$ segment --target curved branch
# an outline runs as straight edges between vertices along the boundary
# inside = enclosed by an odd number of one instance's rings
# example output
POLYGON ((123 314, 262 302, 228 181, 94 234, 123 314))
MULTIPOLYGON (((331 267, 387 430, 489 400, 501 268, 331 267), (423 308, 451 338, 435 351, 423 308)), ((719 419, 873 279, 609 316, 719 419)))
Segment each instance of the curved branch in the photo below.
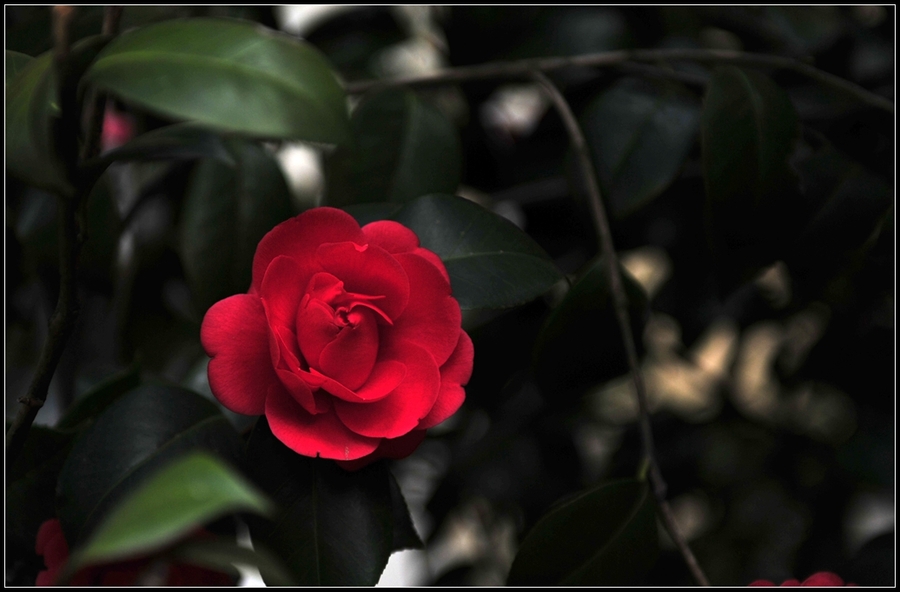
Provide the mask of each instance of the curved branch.
MULTIPOLYGON (((76 196, 59 196, 58 228, 60 284, 57 305, 51 318, 47 338, 38 361, 33 378, 26 395, 20 398, 17 413, 6 435, 6 469, 8 475, 23 447, 33 421, 46 399, 50 383, 69 337, 73 330, 78 313, 75 279, 75 270, 79 249, 76 196)), ((70 47, 70 30, 75 8, 64 6, 55 6, 52 10, 52 26, 54 41, 54 66, 60 79, 64 79, 70 47)), ((74 170, 74 166, 68 166, 68 172, 74 170)))
POLYGON ((374 88, 401 86, 429 86, 497 78, 522 78, 535 71, 545 73, 573 67, 609 67, 632 63, 651 63, 683 61, 722 63, 789 70, 848 94, 864 104, 894 113, 893 101, 871 92, 856 84, 792 58, 728 50, 690 49, 641 49, 605 52, 575 56, 539 58, 505 62, 496 62, 446 69, 432 74, 350 83, 346 85, 346 91, 351 94, 359 94, 374 88))
MULTIPOLYGON (((76 279, 77 261, 84 238, 80 222, 83 214, 81 209, 96 179, 89 176, 73 179, 76 190, 73 196, 59 196, 58 227, 60 285, 56 307, 50 321, 48 334, 35 369, 35 373, 26 395, 20 398, 16 414, 6 434, 6 469, 8 475, 24 445, 33 422, 46 399, 51 381, 68 340, 74 329, 79 312, 76 279)), ((54 41, 54 64, 61 81, 66 79, 70 44, 70 31, 75 8, 56 5, 52 10, 54 41)), ((89 146, 97 146, 103 120, 91 115, 85 143, 89 146)), ((107 6, 104 33, 113 34, 122 10, 107 6)), ((77 155, 66 150, 67 170, 70 176, 77 176, 77 155)), ((76 145, 77 129, 64 128, 72 137, 63 138, 62 146, 76 145)), ((72 106, 62 100, 63 118, 70 117, 72 106)))
POLYGON ((666 485, 656 461, 652 431, 650 426, 648 397, 640 369, 628 311, 628 302, 619 269, 618 258, 613 245, 612 235, 606 215, 598 182, 584 135, 564 96, 543 73, 535 72, 531 75, 543 88, 560 115, 568 134, 586 185, 594 223, 598 233, 599 246, 607 267, 615 312, 637 396, 640 414, 640 431, 645 460, 649 465, 649 480, 667 531, 679 550, 697 582, 701 585, 708 586, 709 582, 678 528, 666 499, 666 485))

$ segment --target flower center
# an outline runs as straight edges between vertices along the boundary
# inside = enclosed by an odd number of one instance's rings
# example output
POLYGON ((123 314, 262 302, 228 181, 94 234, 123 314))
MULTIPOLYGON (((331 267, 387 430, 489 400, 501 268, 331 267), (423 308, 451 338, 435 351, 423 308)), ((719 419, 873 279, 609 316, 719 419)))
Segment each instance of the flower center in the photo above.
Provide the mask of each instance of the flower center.
POLYGON ((298 346, 309 367, 339 382, 349 389, 356 389, 363 385, 371 373, 378 355, 379 343, 379 323, 390 322, 374 303, 384 297, 363 295, 347 292, 342 281, 328 273, 322 272, 314 275, 311 279, 297 312, 296 331, 298 346))
POLYGON ((357 324, 350 320, 349 315, 349 310, 345 307, 340 307, 335 312, 335 319, 337 324, 342 328, 348 326, 355 327, 357 324))

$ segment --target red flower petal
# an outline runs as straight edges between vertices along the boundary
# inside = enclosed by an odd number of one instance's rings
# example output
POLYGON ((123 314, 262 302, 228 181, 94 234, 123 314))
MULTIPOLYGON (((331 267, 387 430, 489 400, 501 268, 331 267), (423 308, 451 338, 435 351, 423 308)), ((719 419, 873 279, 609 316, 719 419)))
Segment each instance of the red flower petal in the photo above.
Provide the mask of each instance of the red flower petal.
POLYGON ((273 259, 267 269, 259 291, 259 296, 264 304, 268 321, 270 326, 294 328, 297 316, 297 312, 311 276, 304 278, 304 272, 308 271, 303 265, 293 258, 285 256, 278 256, 273 259))
POLYGON ((370 223, 361 229, 368 243, 378 246, 392 254, 412 252, 420 246, 419 239, 412 230, 395 221, 383 220, 370 223))
POLYGON ((289 395, 309 413, 313 415, 317 414, 317 406, 312 391, 308 385, 298 374, 288 370, 278 368, 276 372, 284 388, 289 395))
POLYGON ((321 267, 344 282, 344 289, 348 292, 371 296, 384 296, 385 298, 371 303, 392 319, 396 319, 406 308, 410 297, 410 283, 404 270, 394 257, 376 245, 361 245, 350 242, 322 244, 318 249, 317 254, 321 267))
POLYGON ((208 310, 201 325, 201 342, 206 352, 211 358, 208 367, 208 376, 211 390, 223 405, 234 412, 250 415, 258 415, 264 412, 266 396, 269 386, 278 382, 272 364, 270 350, 268 325, 263 307, 258 297, 241 293, 219 301, 208 310))
POLYGON ((267 268, 272 260, 281 255, 286 255, 295 259, 307 270, 303 272, 305 279, 301 288, 305 288, 305 282, 313 275, 312 268, 317 265, 315 255, 319 246, 324 243, 349 241, 363 244, 365 239, 361 230, 354 218, 345 212, 334 208, 324 207, 309 210, 280 224, 263 237, 258 246, 253 260, 251 292, 257 291, 262 284, 267 268))
POLYGON ((349 429, 359 434, 374 438, 396 438, 406 434, 418 426, 420 420, 432 409, 438 395, 440 384, 440 373, 431 355, 420 347, 404 341, 400 346, 403 350, 386 351, 386 355, 391 359, 402 359, 407 367, 407 373, 402 382, 387 396, 379 401, 368 403, 351 403, 340 400, 334 400, 335 413, 349 429))
POLYGON ((844 586, 844 581, 836 574, 829 572, 819 572, 810 576, 799 585, 804 586, 844 586))
POLYGON ((406 376, 406 366, 399 362, 391 360, 377 362, 365 385, 357 391, 353 391, 334 379, 325 376, 313 369, 308 373, 303 373, 304 378, 312 385, 316 385, 328 393, 345 401, 356 403, 377 401, 384 398, 398 386, 406 376))
POLYGON ((465 399, 465 392, 464 388, 472 374, 474 354, 474 348, 471 340, 465 331, 460 330, 458 343, 453 353, 444 365, 440 368, 441 376, 441 385, 437 401, 427 416, 420 421, 419 428, 426 429, 437 425, 451 416, 459 409, 465 399))
POLYGON ((180 587, 193 586, 230 586, 235 583, 232 577, 227 574, 198 566, 183 564, 173 564, 170 568, 166 583, 167 586, 176 586, 180 587))
POLYGON ((265 406, 266 416, 273 434, 284 444, 299 454, 312 457, 320 456, 324 458, 346 460, 353 460, 368 455, 378 447, 379 439, 362 436, 349 430, 336 416, 333 410, 327 410, 314 416, 309 414, 280 388, 272 388, 269 393, 265 406))
POLYGON ((43 556, 45 565, 55 573, 65 562, 68 559, 69 553, 68 545, 63 533, 60 521, 57 519, 49 519, 41 524, 36 539, 35 550, 37 555, 43 556))
POLYGON ((370 402, 380 400, 389 394, 405 379, 407 371, 406 365, 401 362, 392 360, 386 360, 377 362, 373 371, 364 385, 356 391, 359 398, 364 401, 370 402))
POLYGON ((421 346, 433 356, 438 367, 445 363, 456 347, 461 323, 461 313, 458 303, 451 295, 450 285, 432 264, 417 255, 409 254, 400 254, 395 256, 406 271, 410 282, 410 293, 409 304, 401 316, 396 320, 392 331, 385 333, 392 340, 406 340, 421 346))
POLYGON ((411 253, 421 256, 434 265, 449 283, 450 279, 442 260, 433 252, 420 246, 419 239, 412 230, 396 222, 386 220, 373 222, 363 227, 362 230, 370 244, 377 245, 392 254, 411 253))
POLYGON ((364 384, 372 372, 379 350, 379 333, 374 314, 365 308, 357 307, 346 313, 347 324, 340 329, 335 339, 325 346, 320 355, 318 363, 322 373, 336 380, 351 390, 356 390, 364 384))
POLYGON ((357 470, 375 461, 383 458, 394 459, 398 459, 407 457, 415 451, 424 439, 426 435, 426 430, 414 430, 409 433, 398 438, 392 439, 384 439, 376 450, 370 455, 354 461, 335 461, 343 468, 350 471, 357 470))
POLYGON ((448 283, 450 283, 450 277, 443 262, 437 254, 427 249, 421 247, 414 250, 412 253, 421 257, 428 261, 437 268, 448 283))
POLYGON ((272 364, 274 368, 279 368, 291 370, 300 369, 304 368, 305 361, 301 358, 296 342, 296 337, 291 329, 283 327, 270 327, 270 347, 272 364))
POLYGON ((296 320, 297 341, 303 356, 311 367, 319 368, 321 353, 325 347, 337 337, 342 329, 334 323, 334 310, 326 303, 315 298, 305 303, 297 313, 296 320))

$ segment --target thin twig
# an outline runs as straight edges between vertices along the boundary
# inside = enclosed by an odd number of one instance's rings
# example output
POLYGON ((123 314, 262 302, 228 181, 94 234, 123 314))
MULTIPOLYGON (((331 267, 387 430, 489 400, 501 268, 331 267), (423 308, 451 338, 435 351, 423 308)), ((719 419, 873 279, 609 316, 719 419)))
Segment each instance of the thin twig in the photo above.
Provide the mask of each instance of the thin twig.
POLYGON ((631 62, 646 63, 660 63, 682 61, 721 63, 789 70, 851 95, 862 103, 893 113, 894 109, 893 101, 871 92, 856 84, 797 60, 786 57, 727 50, 693 49, 640 49, 627 51, 615 51, 564 57, 552 57, 503 62, 493 62, 476 65, 445 69, 432 74, 348 83, 345 88, 349 94, 359 94, 376 87, 411 86, 428 86, 498 78, 521 78, 535 71, 545 73, 571 67, 609 67, 631 62))
POLYGON ((640 429, 645 461, 649 463, 649 480, 667 531, 678 548, 697 582, 701 585, 708 586, 709 582, 678 528, 666 499, 666 485, 656 461, 647 395, 639 364, 628 311, 628 302, 620 274, 618 259, 613 244, 611 231, 605 211, 599 186, 585 137, 566 99, 553 83, 542 72, 535 72, 531 75, 544 89, 562 118, 586 184, 594 223, 597 229, 600 251, 607 267, 614 307, 638 400, 640 415, 640 429))
MULTIPOLYGON (((60 285, 57 305, 51 318, 47 337, 35 369, 35 373, 26 395, 20 398, 18 410, 6 435, 6 458, 7 476, 11 470, 24 445, 34 419, 46 400, 50 384, 68 340, 74 329, 79 312, 76 279, 77 261, 84 237, 80 229, 79 214, 81 204, 85 202, 95 180, 90 175, 76 179, 78 151, 66 148, 76 144, 77 125, 74 130, 64 126, 59 128, 73 137, 64 137, 59 144, 65 153, 68 176, 76 187, 73 195, 59 195, 58 230, 60 285)), ((56 6, 52 9, 54 44, 54 62, 61 90, 71 82, 68 62, 70 45, 70 31, 75 8, 66 6, 56 6)), ((74 117, 74 107, 67 101, 60 100, 61 120, 68 122, 74 117)), ((91 125, 88 128, 85 144, 97 143, 102 125, 91 125)))
MULTIPOLYGON (((78 253, 76 215, 77 205, 73 198, 60 195, 58 213, 58 228, 60 283, 58 301, 50 322, 47 339, 40 355, 32 382, 26 395, 20 398, 17 413, 6 436, 7 474, 9 473, 24 444, 31 426, 38 412, 45 402, 50 383, 69 336, 73 330, 78 311, 75 295, 75 267, 78 253)), ((74 8, 66 6, 57 6, 52 9, 52 27, 54 39, 54 64, 59 80, 64 80, 70 45, 69 37, 74 8)))

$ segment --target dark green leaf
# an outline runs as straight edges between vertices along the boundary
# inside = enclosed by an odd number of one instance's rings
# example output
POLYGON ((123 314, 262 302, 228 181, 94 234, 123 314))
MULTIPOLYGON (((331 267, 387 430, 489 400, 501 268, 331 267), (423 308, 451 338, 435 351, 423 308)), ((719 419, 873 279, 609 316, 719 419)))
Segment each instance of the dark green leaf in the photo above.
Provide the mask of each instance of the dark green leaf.
POLYGON ((797 238, 797 252, 792 260, 800 267, 814 265, 827 267, 833 272, 835 262, 843 255, 860 246, 869 238, 893 202, 891 187, 877 176, 849 160, 831 146, 827 145, 803 164, 802 170, 807 196, 820 206, 797 238))
POLYGON ((60 475, 58 488, 57 509, 67 539, 73 547, 84 541, 111 510, 131 491, 162 466, 188 451, 202 450, 217 454, 232 463, 239 464, 242 456, 240 439, 226 418, 222 416, 215 404, 190 391, 176 387, 145 385, 129 392, 105 410, 97 419, 76 441, 60 475))
POLYGON ((188 540, 174 548, 170 553, 176 558, 182 562, 200 566, 219 571, 226 571, 235 564, 255 566, 260 572, 265 582, 271 586, 288 586, 296 585, 289 572, 276 557, 255 541, 253 549, 238 546, 233 540, 207 540, 188 540))
POLYGON ((86 223, 86 239, 82 247, 79 260, 79 272, 82 278, 93 287, 97 287, 111 294, 114 283, 114 275, 119 241, 122 230, 122 223, 116 202, 113 179, 108 175, 103 175, 98 179, 87 198, 86 223))
POLYGON ((120 147, 105 153, 100 160, 105 163, 117 161, 212 158, 229 165, 235 165, 233 157, 226 148, 219 135, 195 123, 183 123, 163 127, 141 135, 120 147))
POLYGON ((834 294, 833 286, 846 284, 855 273, 859 261, 871 261, 870 251, 892 226, 893 192, 891 184, 852 161, 827 144, 799 165, 810 211, 784 259, 790 271, 796 294, 808 297, 822 292, 834 294))
POLYGON ((389 473, 391 502, 393 515, 393 536, 392 551, 408 549, 421 549, 425 547, 415 529, 409 512, 408 507, 398 483, 392 474, 389 473))
POLYGON ((702 112, 701 133, 702 158, 706 190, 708 231, 715 246, 731 251, 748 248, 765 241, 771 244, 781 240, 790 227, 790 208, 797 197, 797 177, 787 162, 799 133, 799 126, 795 111, 787 96, 771 79, 760 73, 729 66, 716 70, 709 85, 702 112))
POLYGON ((645 483, 632 480, 623 480, 608 483, 587 491, 556 507, 543 517, 526 536, 513 563, 508 579, 508 585, 527 586, 567 585, 572 586, 619 586, 637 583, 649 571, 656 559, 658 538, 653 500, 645 483))
POLYGON ((168 117, 196 121, 217 129, 270 138, 288 138, 335 144, 347 140, 349 133, 344 94, 326 60, 308 44, 245 21, 201 18, 167 21, 124 33, 110 44, 86 75, 88 81, 131 102, 168 117))
POLYGON ((140 374, 137 366, 132 366, 104 380, 95 387, 76 400, 61 420, 57 423, 57 428, 64 429, 74 428, 87 421, 94 418, 125 393, 138 386, 140 382, 140 374))
POLYGON ((544 293, 563 276, 546 253, 527 235, 507 220, 463 198, 447 195, 428 195, 406 204, 393 218, 416 232, 422 245, 438 254, 444 262, 450 277, 454 295, 463 309, 510 307, 527 302, 544 293))
MULTIPOLYGON (((72 190, 56 151, 55 126, 60 116, 59 91, 51 51, 32 59, 6 86, 6 169, 13 175, 34 186, 56 193, 68 195, 72 190)), ((77 80, 108 40, 101 36, 93 36, 78 42, 71 48, 70 63, 73 79, 77 80)))
POLYGON ((335 585, 354 586, 373 585, 378 581, 392 550, 392 510, 389 475, 385 463, 377 463, 353 472, 346 471, 329 460, 308 458, 295 454, 273 436, 264 418, 260 417, 248 443, 248 463, 254 472, 255 481, 281 505, 282 511, 272 522, 259 519, 250 520, 251 535, 279 556, 301 586, 335 585))
MULTIPOLYGON (((537 380, 547 393, 574 392, 626 373, 629 369, 615 312, 605 259, 597 257, 568 292, 560 304, 551 312, 535 342, 534 363, 537 380)), ((629 303, 629 310, 635 343, 640 345, 647 308, 647 298, 640 286, 624 269, 621 276, 629 303)))
POLYGON ((460 142, 453 124, 437 110, 419 99, 413 92, 403 89, 392 89, 367 96, 354 112, 351 121, 355 141, 353 145, 340 148, 331 157, 326 175, 329 181, 327 201, 333 206, 377 202, 406 202, 426 194, 455 192, 460 181, 461 151, 460 142))
POLYGON ((56 193, 68 194, 72 189, 65 177, 54 150, 52 123, 59 115, 56 78, 52 68, 52 55, 48 52, 29 62, 17 76, 6 86, 6 166, 9 173, 32 185, 56 193))
POLYGON ((262 148, 250 142, 231 140, 229 144, 237 165, 232 168, 215 160, 202 161, 193 173, 187 189, 180 229, 180 252, 187 279, 201 315, 215 302, 233 294, 246 292, 250 286, 252 261, 258 243, 266 233, 293 214, 289 190, 278 165, 262 148))
POLYGON ((26 54, 6 49, 6 80, 5 84, 9 85, 10 81, 31 62, 34 58, 26 54))
POLYGON ((54 506, 57 478, 72 445, 73 435, 39 426, 32 426, 30 430, 23 449, 8 476, 6 487, 6 521, 7 543, 33 551, 37 533, 42 521, 55 517, 54 506))
POLYGON ((693 98, 671 86, 653 85, 637 79, 624 79, 602 94, 589 105, 582 118, 586 138, 592 149, 594 161, 607 202, 615 216, 626 215, 656 197, 669 186, 681 169, 694 143, 699 128, 700 108, 693 98))
MULTIPOLYGON (((79 258, 79 275, 92 286, 111 291, 113 269, 121 228, 121 221, 109 187, 110 180, 108 176, 103 176, 97 182, 87 198, 86 213, 86 239, 79 258)), ((35 188, 27 188, 16 223, 16 234, 23 245, 26 259, 34 269, 58 269, 59 262, 57 216, 57 196, 35 188)))
POLYGON ((167 546, 214 519, 233 512, 244 511, 270 515, 274 510, 272 503, 231 467, 206 453, 195 452, 174 460, 148 477, 113 508, 72 560, 72 569, 91 564, 109 562, 132 556, 142 555, 167 546))
POLYGON ((402 204, 390 203, 363 203, 343 207, 342 209, 353 216, 361 226, 363 226, 374 221, 390 219, 402 208, 402 204))

